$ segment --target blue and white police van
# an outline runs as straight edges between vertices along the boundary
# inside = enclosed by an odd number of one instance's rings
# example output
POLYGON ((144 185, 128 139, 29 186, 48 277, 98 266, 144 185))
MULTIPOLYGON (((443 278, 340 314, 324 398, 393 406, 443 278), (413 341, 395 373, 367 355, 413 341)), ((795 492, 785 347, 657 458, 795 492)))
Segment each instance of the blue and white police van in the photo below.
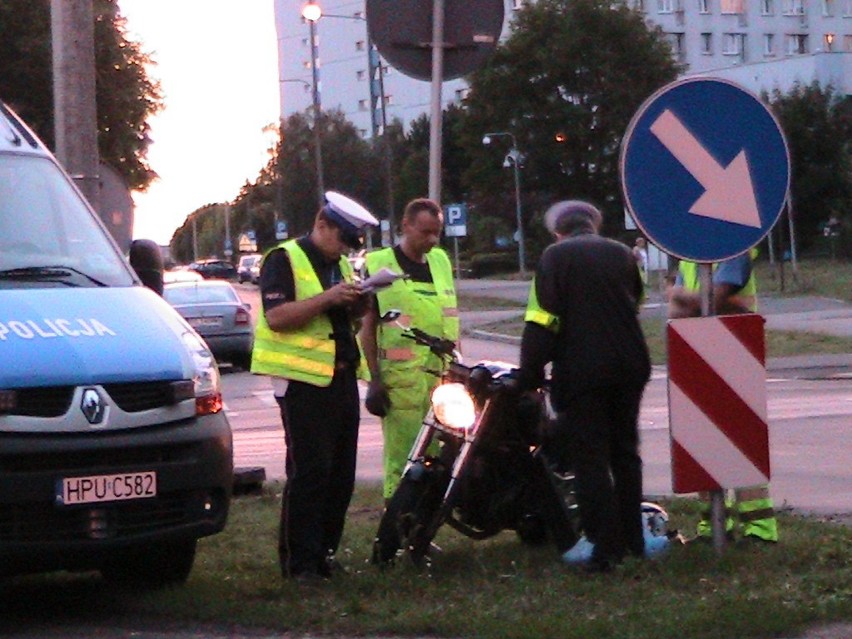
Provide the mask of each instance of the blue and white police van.
POLYGON ((8 107, 0 101, 0 576, 58 570, 100 570, 106 579, 158 585, 185 581, 192 567, 198 538, 221 532, 226 522, 233 480, 232 434, 223 409, 218 365, 202 340, 170 305, 142 283, 87 202, 48 150, 8 107))

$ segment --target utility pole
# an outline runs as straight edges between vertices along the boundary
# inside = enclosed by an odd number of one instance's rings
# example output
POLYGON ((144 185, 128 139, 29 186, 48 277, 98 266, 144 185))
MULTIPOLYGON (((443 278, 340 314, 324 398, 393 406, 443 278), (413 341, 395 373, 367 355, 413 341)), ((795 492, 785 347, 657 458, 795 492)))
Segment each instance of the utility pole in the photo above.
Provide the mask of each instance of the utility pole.
POLYGON ((51 0, 51 16, 56 155, 94 209, 99 211, 99 159, 97 143, 97 113, 95 84, 94 17, 92 0, 51 0))

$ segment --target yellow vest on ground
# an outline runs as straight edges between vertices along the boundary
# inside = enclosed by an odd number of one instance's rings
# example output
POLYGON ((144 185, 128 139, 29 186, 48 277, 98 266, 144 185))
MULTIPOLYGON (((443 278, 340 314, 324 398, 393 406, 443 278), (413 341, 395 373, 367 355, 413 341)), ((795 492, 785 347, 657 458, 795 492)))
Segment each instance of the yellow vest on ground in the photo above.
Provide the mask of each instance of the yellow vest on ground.
MULTIPOLYGON (((333 331, 331 321, 326 313, 320 313, 296 331, 274 331, 269 326, 264 313, 260 313, 256 327, 251 369, 251 373, 271 375, 324 387, 330 385, 334 374, 336 349, 335 342, 330 336, 333 331)), ((264 255, 264 261, 271 251, 281 248, 286 251, 292 268, 296 292, 296 302, 322 294, 324 289, 308 257, 295 238, 279 244, 264 255)), ((345 281, 352 282, 352 268, 345 256, 340 258, 340 269, 345 281)))

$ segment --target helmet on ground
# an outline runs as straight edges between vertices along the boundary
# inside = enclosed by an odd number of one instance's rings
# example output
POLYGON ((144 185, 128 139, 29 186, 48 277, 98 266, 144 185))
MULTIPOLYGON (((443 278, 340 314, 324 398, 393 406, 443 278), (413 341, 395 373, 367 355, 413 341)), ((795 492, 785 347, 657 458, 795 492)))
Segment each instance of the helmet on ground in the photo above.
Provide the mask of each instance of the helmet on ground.
POLYGON ((666 536, 668 532, 668 523, 669 517, 666 511, 660 505, 650 502, 642 502, 641 507, 641 511, 643 522, 643 532, 646 537, 655 537, 666 536))

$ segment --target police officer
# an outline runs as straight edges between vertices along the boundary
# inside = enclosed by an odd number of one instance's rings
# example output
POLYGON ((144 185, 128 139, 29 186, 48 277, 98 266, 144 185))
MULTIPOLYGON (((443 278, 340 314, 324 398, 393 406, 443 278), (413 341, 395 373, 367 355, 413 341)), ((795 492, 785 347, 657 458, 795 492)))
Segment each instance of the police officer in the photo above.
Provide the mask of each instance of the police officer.
POLYGON ((343 531, 345 516, 354 487, 360 404, 357 383, 360 355, 355 335, 355 322, 367 308, 368 297, 354 281, 346 253, 363 245, 363 229, 378 222, 362 205, 338 193, 326 192, 326 203, 316 216, 310 234, 281 243, 266 254, 261 265, 260 285, 263 308, 256 330, 251 372, 272 376, 273 391, 281 411, 286 443, 286 484, 283 492, 279 540, 279 555, 283 576, 304 579, 328 578, 338 564, 334 558, 343 531))
POLYGON ((371 379, 365 405, 370 412, 382 418, 383 440, 384 497, 389 500, 398 485, 408 454, 429 406, 431 391, 439 380, 427 371, 440 370, 440 361, 427 348, 403 337, 399 324, 380 324, 379 317, 392 308, 401 311, 400 325, 418 328, 431 335, 454 341, 459 338, 459 321, 451 263, 445 251, 437 246, 443 226, 443 214, 438 204, 428 199, 414 199, 406 206, 402 220, 402 239, 398 245, 368 253, 366 259, 367 271, 374 274, 384 267, 407 276, 376 292, 376 302, 366 315, 361 335, 371 379))
MULTIPOLYGON (((757 309, 756 282, 753 271, 753 261, 757 251, 752 251, 714 265, 712 280, 713 291, 712 296, 714 314, 754 313, 757 309)), ((762 485, 734 490, 734 500, 726 499, 726 508, 735 510, 744 539, 771 542, 778 542, 778 529, 768 485, 762 485)), ((698 265, 692 262, 681 261, 678 267, 678 274, 674 285, 669 294, 669 317, 674 318, 701 316, 701 299, 699 293, 698 265)), ((705 504, 697 529, 698 539, 708 539, 712 537, 712 528, 710 522, 709 495, 701 494, 705 504)), ((725 521, 728 534, 732 536, 735 526, 734 517, 728 516, 725 521)))

